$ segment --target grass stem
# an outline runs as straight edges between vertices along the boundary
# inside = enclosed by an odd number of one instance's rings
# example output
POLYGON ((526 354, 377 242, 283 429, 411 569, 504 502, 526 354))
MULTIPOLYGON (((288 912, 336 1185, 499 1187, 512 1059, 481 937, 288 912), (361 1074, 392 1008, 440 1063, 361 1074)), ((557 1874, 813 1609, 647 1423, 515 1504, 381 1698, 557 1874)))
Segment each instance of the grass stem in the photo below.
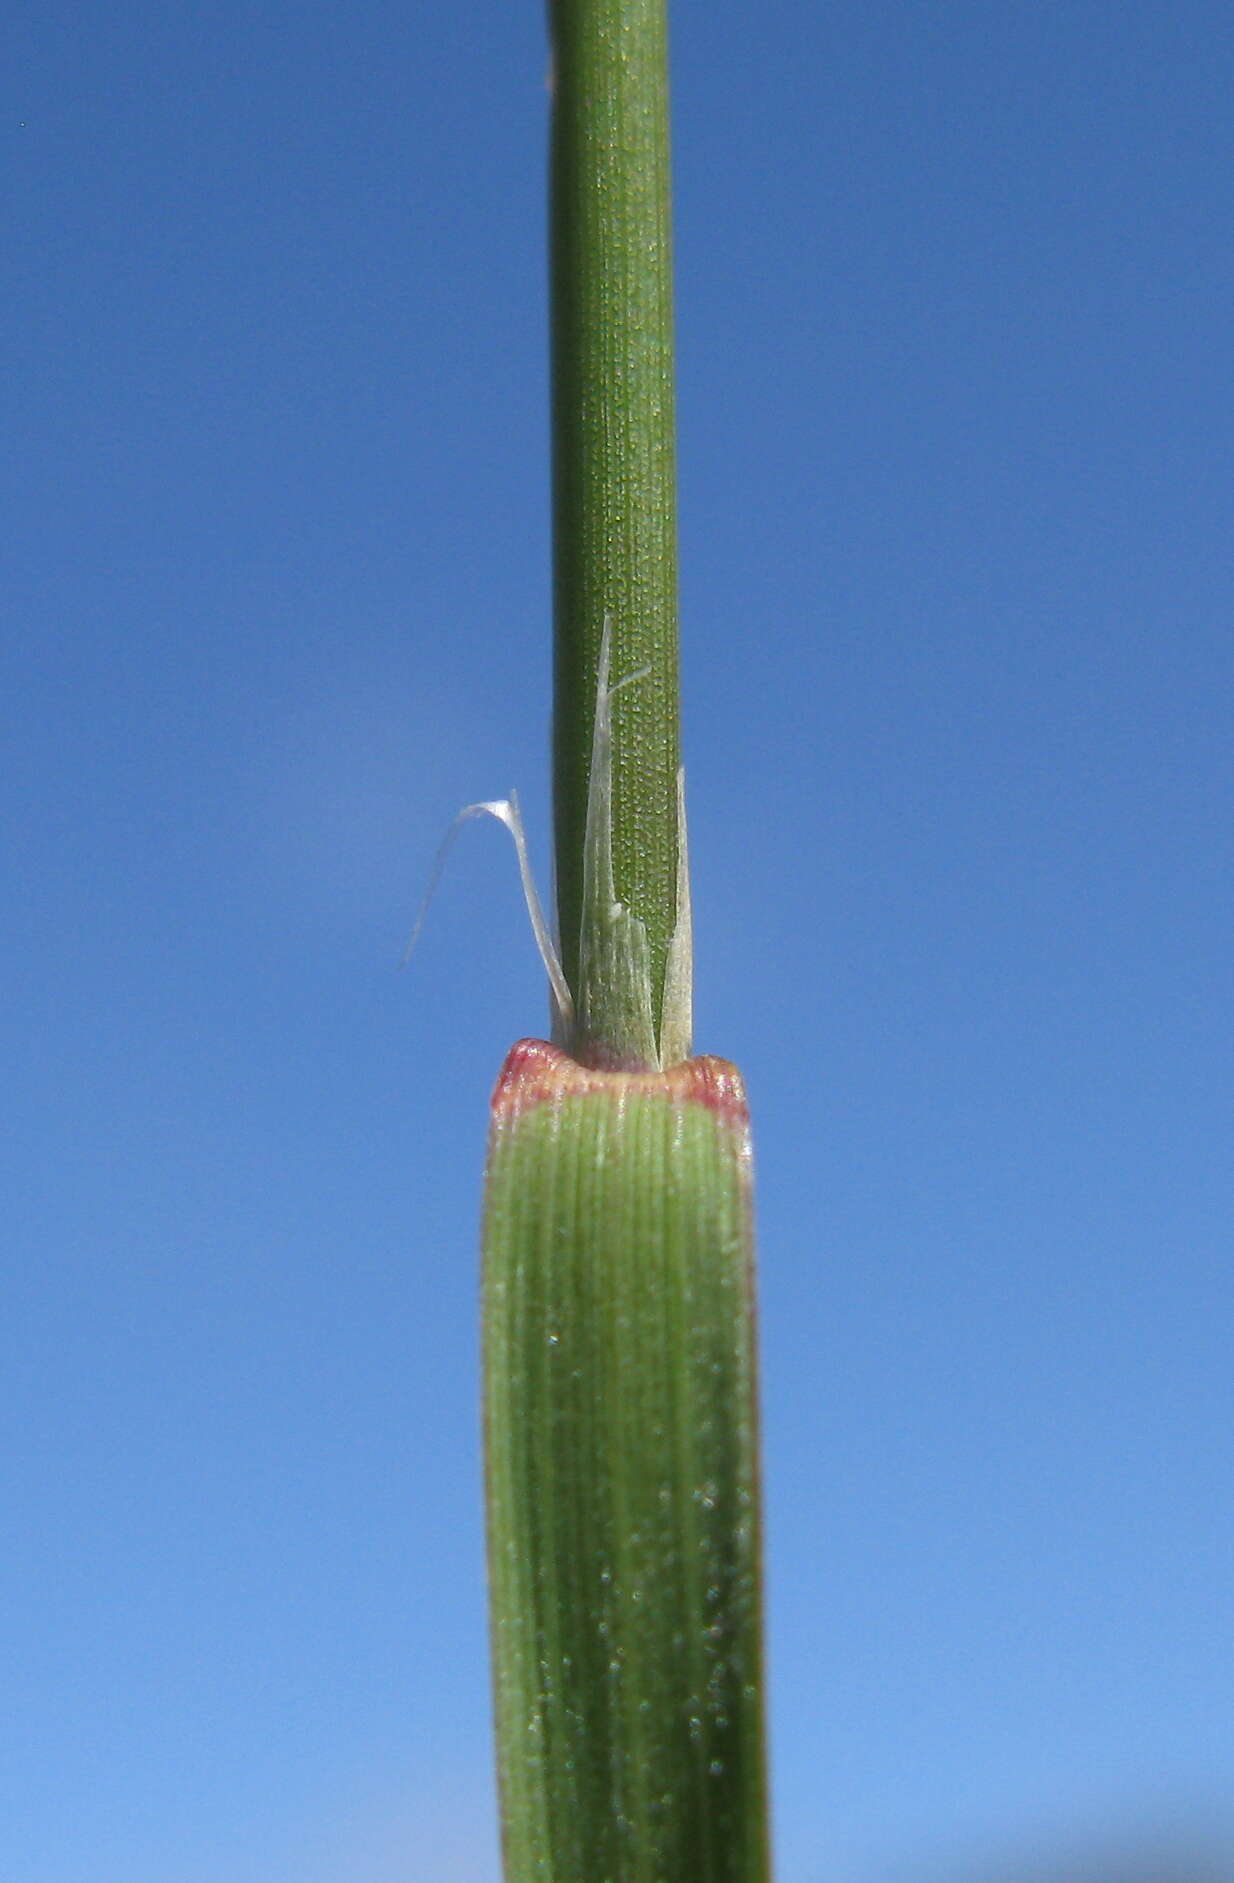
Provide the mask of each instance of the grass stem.
POLYGON ((612 623, 612 680, 647 670, 612 698, 612 857, 616 896, 646 931, 653 1015, 660 1016, 670 943, 678 920, 678 771, 680 763, 674 380, 666 7, 663 0, 551 0, 552 114, 550 174, 555 612, 554 803, 557 898, 563 966, 571 987, 577 989, 585 921, 584 858, 601 646, 606 620, 612 623))

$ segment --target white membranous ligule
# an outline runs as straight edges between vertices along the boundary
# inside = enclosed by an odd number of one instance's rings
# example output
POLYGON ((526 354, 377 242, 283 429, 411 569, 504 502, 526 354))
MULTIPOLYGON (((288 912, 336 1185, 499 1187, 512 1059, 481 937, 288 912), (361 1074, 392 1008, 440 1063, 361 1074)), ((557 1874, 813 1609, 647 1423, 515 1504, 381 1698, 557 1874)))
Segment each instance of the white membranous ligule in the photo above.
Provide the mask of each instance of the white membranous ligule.
POLYGON ((669 944, 662 1001, 659 1046, 659 1065, 666 1069, 689 1058, 692 1050, 692 993, 693 959, 692 917, 688 860, 684 767, 679 766, 676 779, 677 838, 675 925, 669 944))
POLYGON ((610 685, 611 617, 606 616, 601 640, 585 832, 577 1003, 567 983, 558 950, 535 884, 517 795, 465 806, 454 819, 441 843, 403 959, 405 966, 415 947, 454 840, 462 824, 478 816, 491 816, 507 828, 515 846, 524 898, 536 945, 550 985, 553 1041, 578 1056, 593 1060, 602 1041, 612 1062, 662 1069, 690 1057, 692 1023, 692 930, 688 871, 683 768, 677 774, 676 920, 668 951, 658 1037, 653 1017, 650 960, 645 924, 616 896, 612 857, 612 699, 619 690, 642 679, 649 670, 641 668, 610 685))
POLYGON ((676 921, 669 947, 659 1027, 653 1014, 650 957, 645 925, 616 895, 612 862, 613 790, 612 699, 622 687, 637 682, 648 671, 645 667, 609 685, 612 621, 606 617, 601 641, 585 829, 579 958, 578 1015, 574 1037, 581 1056, 591 1060, 599 1052, 618 1063, 655 1069, 674 1064, 690 1055, 692 980, 691 925, 685 827, 683 769, 677 775, 676 921))

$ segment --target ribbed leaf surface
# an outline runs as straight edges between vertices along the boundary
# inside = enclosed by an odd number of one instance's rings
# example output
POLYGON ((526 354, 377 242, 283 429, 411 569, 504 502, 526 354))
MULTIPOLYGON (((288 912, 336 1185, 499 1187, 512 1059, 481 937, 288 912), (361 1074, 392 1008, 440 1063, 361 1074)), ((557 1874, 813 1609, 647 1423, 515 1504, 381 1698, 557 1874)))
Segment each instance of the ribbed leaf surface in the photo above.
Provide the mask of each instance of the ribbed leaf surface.
POLYGON ((748 1118, 739 1075, 723 1061, 700 1058, 660 1075, 586 1071, 543 1042, 524 1041, 510 1053, 494 1098, 484 1231, 485 1425, 494 1670, 507 1883, 763 1883, 767 1876, 748 1118))

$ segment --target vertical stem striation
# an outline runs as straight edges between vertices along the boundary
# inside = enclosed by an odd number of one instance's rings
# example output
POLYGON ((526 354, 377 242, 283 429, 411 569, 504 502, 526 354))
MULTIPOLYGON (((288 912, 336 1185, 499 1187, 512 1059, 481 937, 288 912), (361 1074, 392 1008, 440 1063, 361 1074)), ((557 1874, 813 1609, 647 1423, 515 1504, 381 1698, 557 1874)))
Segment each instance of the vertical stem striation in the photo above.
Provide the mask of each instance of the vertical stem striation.
POLYGON ((551 146, 551 249, 555 593, 554 806, 559 931, 566 979, 577 991, 584 906, 583 858, 601 639, 606 618, 611 619, 613 681, 646 667, 646 677, 617 691, 612 703, 612 849, 616 895, 647 931, 652 1011, 659 1023, 669 943, 677 920, 677 776, 680 759, 678 669, 675 441, 666 0, 549 0, 554 92, 551 146))

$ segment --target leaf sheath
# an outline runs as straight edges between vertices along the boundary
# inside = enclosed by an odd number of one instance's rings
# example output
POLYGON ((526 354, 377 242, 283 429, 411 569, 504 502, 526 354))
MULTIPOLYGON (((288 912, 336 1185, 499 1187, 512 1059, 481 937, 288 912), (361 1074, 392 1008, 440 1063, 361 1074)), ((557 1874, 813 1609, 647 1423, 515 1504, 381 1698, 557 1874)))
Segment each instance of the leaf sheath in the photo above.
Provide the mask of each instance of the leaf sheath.
POLYGON ((740 1078, 724 1061, 698 1058, 661 1075, 584 1071, 553 1047, 527 1040, 512 1050, 495 1093, 485 1213, 485 1421, 494 1676, 507 1883, 764 1883, 768 1874, 761 1679, 759 1490, 757 1477, 748 1123, 740 1078))

